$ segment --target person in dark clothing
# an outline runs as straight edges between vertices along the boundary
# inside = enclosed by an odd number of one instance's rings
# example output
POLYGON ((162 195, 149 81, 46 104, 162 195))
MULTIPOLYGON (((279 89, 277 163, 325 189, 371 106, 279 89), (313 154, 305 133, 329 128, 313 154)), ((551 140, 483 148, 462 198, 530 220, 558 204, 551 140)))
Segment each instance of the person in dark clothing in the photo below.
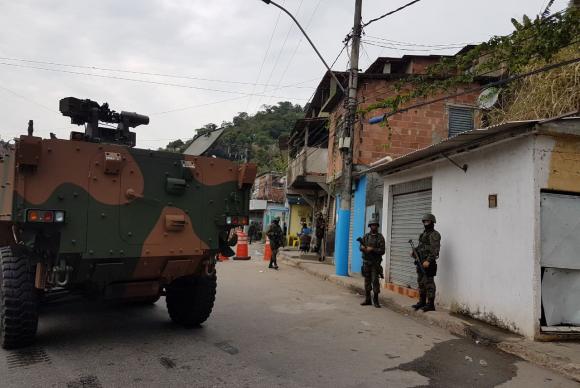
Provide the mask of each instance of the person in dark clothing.
POLYGON ((277 260, 277 255, 279 250, 282 245, 282 230, 279 224, 281 218, 278 217, 274 218, 267 231, 266 234, 270 242, 270 246, 272 253, 270 261, 269 268, 278 269, 277 260))
POLYGON ((322 255, 322 247, 324 240, 326 225, 323 215, 319 212, 317 215, 315 223, 316 248, 316 252, 320 256, 318 261, 322 261, 325 259, 322 255))
POLYGON ((436 217, 432 214, 428 213, 421 218, 424 226, 424 230, 419 237, 419 243, 416 250, 420 257, 415 257, 414 252, 410 252, 414 258, 421 261, 417 264, 423 266, 424 272, 417 268, 418 281, 420 297, 419 302, 412 306, 416 310, 422 309, 424 312, 435 311, 435 303, 436 291, 435 278, 437 271, 437 260, 439 256, 441 240, 441 236, 439 232, 435 230, 436 217))
POLYGON ((309 250, 312 237, 312 232, 311 228, 309 228, 305 222, 302 225, 302 229, 298 235, 300 239, 300 250, 303 252, 308 252, 309 250))
POLYGON ((370 232, 365 234, 362 238, 361 242, 360 249, 363 254, 363 265, 361 270, 364 277, 365 293, 365 300, 360 304, 364 306, 373 304, 377 308, 381 307, 379 302, 380 284, 379 278, 381 274, 382 270, 381 262, 386 248, 385 240, 382 234, 378 231, 379 225, 378 217, 374 216, 369 223, 370 232), (371 304, 371 291, 373 291, 373 298, 371 304))
POLYGON ((256 232, 256 223, 254 222, 252 222, 249 227, 248 230, 248 234, 249 244, 252 244, 252 242, 255 238, 256 232))

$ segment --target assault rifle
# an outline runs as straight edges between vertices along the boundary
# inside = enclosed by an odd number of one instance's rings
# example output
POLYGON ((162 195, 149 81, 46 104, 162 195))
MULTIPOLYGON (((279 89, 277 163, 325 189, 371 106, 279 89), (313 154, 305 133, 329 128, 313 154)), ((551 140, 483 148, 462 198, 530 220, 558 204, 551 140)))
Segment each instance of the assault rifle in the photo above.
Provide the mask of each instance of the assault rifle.
POLYGON ((422 264, 423 260, 420 255, 415 246, 412 239, 411 239, 407 242, 411 245, 413 253, 415 258, 414 263, 419 270, 426 276, 426 272, 422 264))
MULTIPOLYGON (((379 277, 382 279, 384 279, 384 273, 382 265, 379 263, 375 263, 376 266, 377 264, 379 271, 379 277)), ((367 247, 363 244, 363 240, 362 237, 358 237, 356 240, 360 245, 362 247, 367 247)))

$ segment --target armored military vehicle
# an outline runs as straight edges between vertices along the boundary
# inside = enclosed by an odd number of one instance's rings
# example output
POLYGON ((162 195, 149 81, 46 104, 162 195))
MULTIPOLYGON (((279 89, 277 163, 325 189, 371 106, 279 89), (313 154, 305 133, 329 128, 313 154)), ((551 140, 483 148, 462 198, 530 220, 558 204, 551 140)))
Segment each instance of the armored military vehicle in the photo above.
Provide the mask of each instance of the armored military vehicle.
POLYGON ((12 143, 0 143, 0 340, 4 348, 13 348, 32 343, 37 330, 39 305, 48 294, 72 292, 109 300, 153 302, 164 294, 169 315, 174 322, 187 326, 199 325, 209 317, 215 300, 216 286, 215 257, 217 253, 232 254, 228 241, 229 230, 237 226, 247 224, 250 190, 256 174, 256 165, 239 164, 223 159, 133 148, 137 139, 130 129, 150 122, 148 117, 134 113, 113 111, 105 104, 69 97, 60 100, 60 110, 73 124, 85 125, 85 132, 72 132, 69 140, 57 139, 52 133, 50 140, 34 136, 31 121, 27 133, 12 143))

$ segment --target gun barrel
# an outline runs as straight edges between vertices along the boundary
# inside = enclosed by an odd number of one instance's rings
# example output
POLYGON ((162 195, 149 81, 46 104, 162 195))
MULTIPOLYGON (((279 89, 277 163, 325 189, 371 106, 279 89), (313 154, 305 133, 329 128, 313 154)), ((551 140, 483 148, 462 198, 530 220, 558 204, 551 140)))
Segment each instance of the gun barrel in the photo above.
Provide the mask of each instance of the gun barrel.
POLYGON ((149 123, 149 117, 145 115, 142 115, 134 112, 130 112, 122 111, 120 114, 122 120, 125 125, 129 127, 135 127, 141 125, 148 125, 149 123))
POLYGON ((422 261, 420 256, 419 253, 414 245, 413 240, 411 239, 407 242, 411 245, 413 253, 415 254, 415 264, 418 269, 425 275, 426 275, 426 272, 422 265, 422 261))

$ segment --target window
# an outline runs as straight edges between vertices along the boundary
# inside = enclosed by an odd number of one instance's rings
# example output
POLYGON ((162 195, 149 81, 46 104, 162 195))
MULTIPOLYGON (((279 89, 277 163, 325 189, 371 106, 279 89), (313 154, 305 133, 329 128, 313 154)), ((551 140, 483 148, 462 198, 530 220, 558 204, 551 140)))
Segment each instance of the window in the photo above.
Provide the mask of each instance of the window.
POLYGON ((449 106, 449 120, 448 124, 449 132, 449 137, 452 137, 466 131, 473 130, 474 128, 474 109, 467 107, 463 107, 449 106))

